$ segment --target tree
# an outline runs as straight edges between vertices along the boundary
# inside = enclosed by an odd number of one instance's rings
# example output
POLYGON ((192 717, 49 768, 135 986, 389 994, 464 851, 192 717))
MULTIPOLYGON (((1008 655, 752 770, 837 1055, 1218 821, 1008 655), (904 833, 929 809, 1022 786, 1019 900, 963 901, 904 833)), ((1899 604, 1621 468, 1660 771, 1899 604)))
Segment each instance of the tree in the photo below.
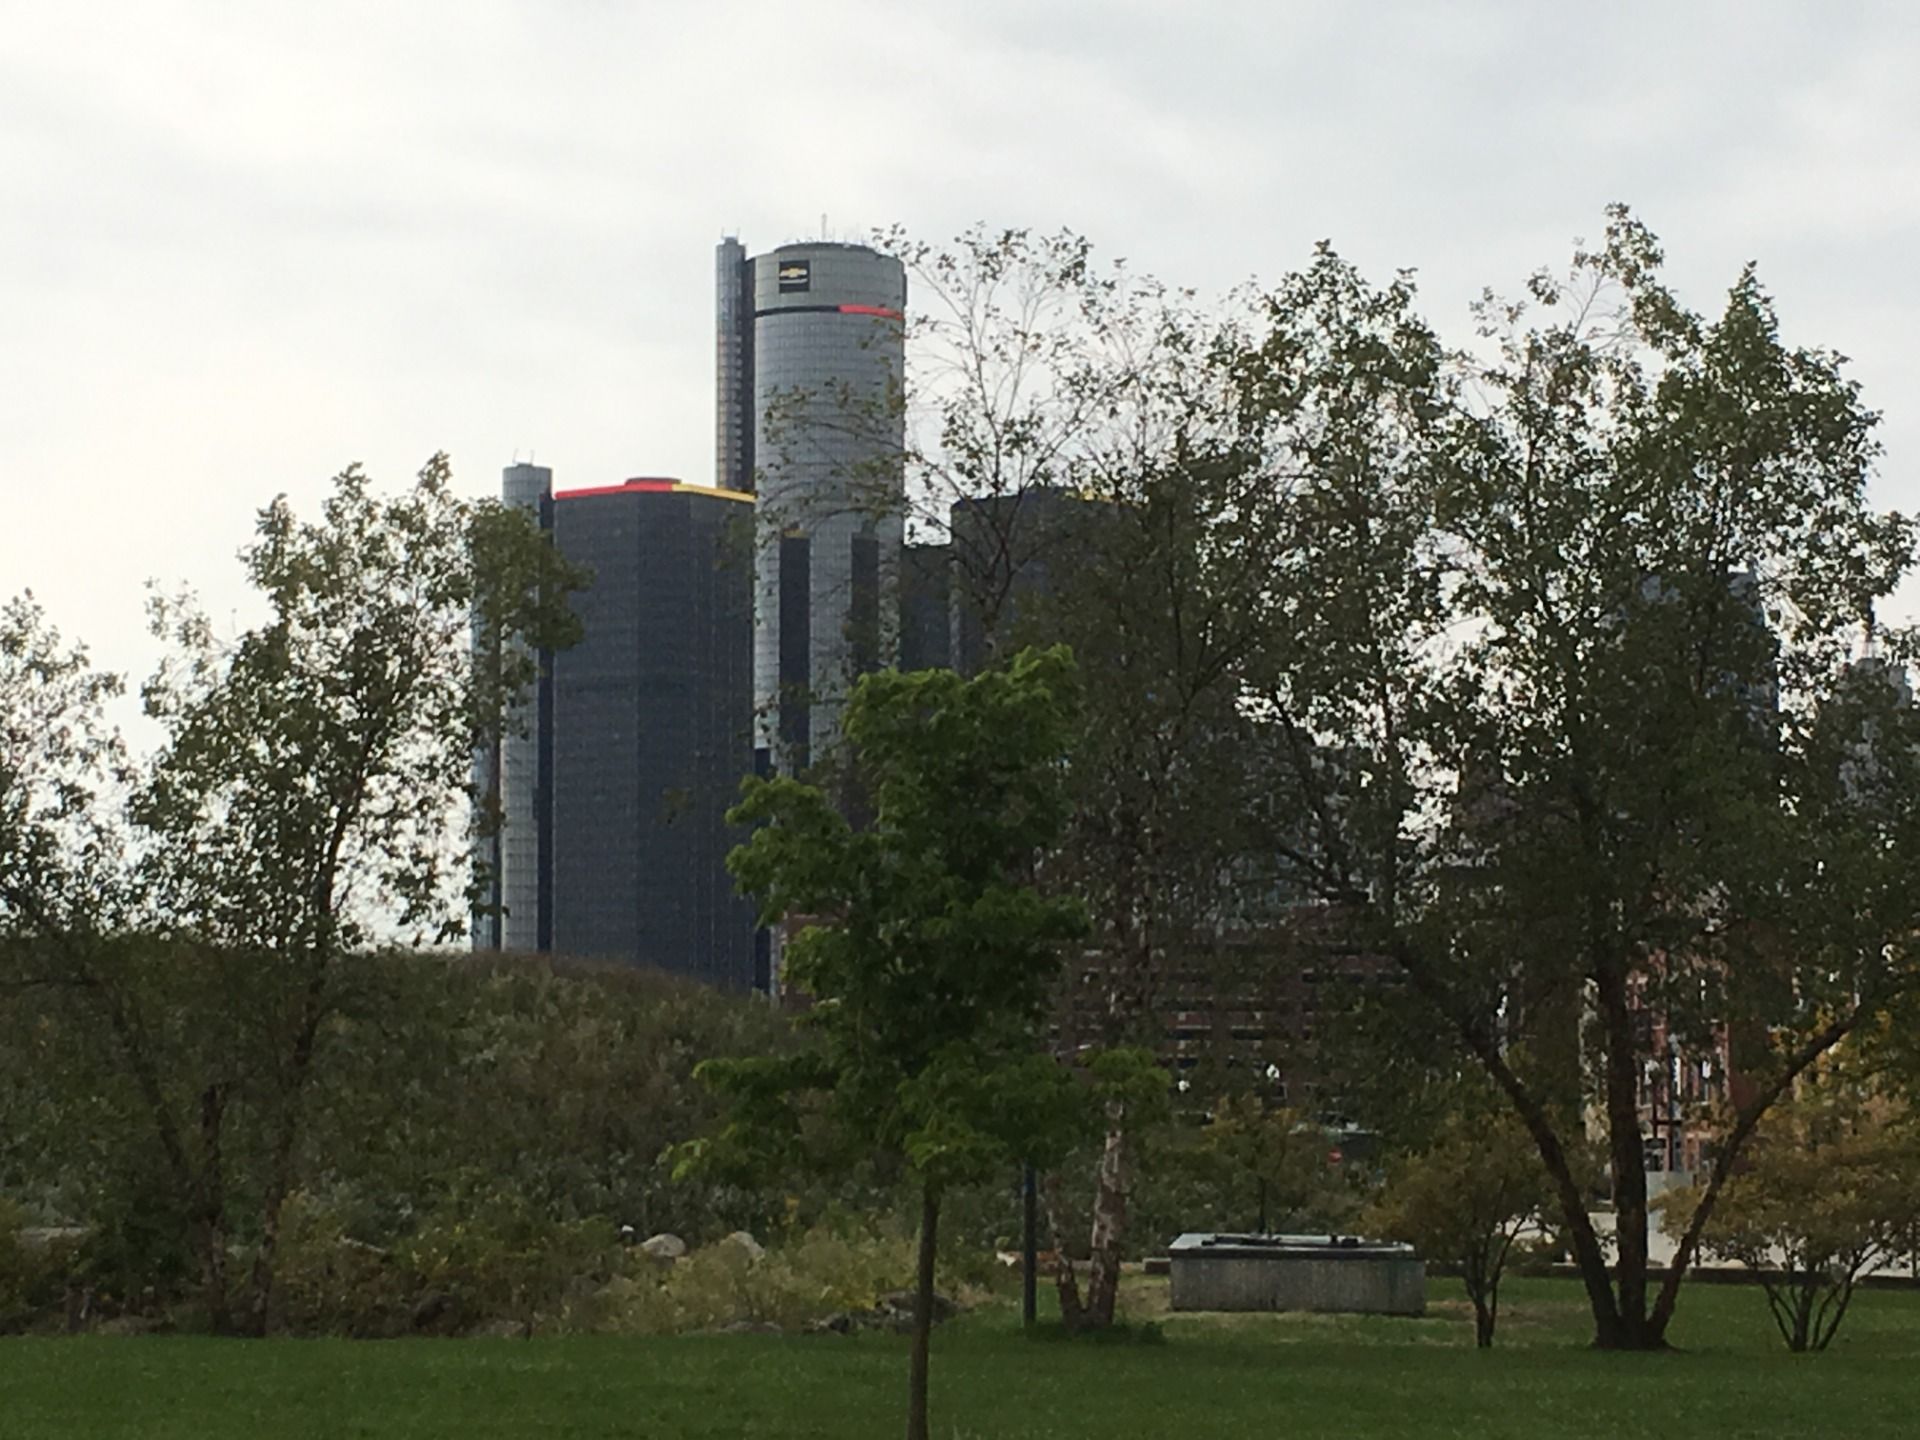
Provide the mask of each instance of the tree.
POLYGON ((95 920, 118 921, 128 901, 121 884, 123 839, 99 803, 126 777, 125 746, 105 718, 105 707, 123 692, 120 678, 91 668, 85 647, 66 643, 29 592, 0 604, 0 903, 11 941, 27 935, 49 938, 87 933, 95 920))
MULTIPOLYGON (((1181 295, 1091 271, 1082 246, 1031 252, 1017 235, 941 261, 960 321, 931 445, 907 465, 1017 500, 1049 487, 1107 502, 1114 546, 1071 564, 1058 614, 1087 596, 1074 641, 1092 699, 1075 753, 1073 824, 1056 870, 1087 894, 1099 961, 1073 1013, 1098 1018, 1103 1041, 1156 1039, 1165 978, 1225 936, 1256 946, 1303 928, 1342 932, 1337 949, 1391 961, 1521 1118, 1547 1169, 1604 1347, 1660 1347, 1699 1239, 1684 1231, 1667 1281, 1650 1289, 1642 1106, 1649 1069, 1735 1058, 1742 1092, 1712 1162, 1722 1184, 1763 1113, 1831 1046, 1880 1014, 1915 982, 1916 890, 1906 882, 1920 837, 1920 720, 1893 683, 1920 645, 1875 613, 1913 563, 1914 525, 1868 504, 1875 422, 1836 355, 1783 342, 1770 298, 1747 268, 1716 318, 1690 312, 1662 282, 1658 241, 1618 208, 1600 248, 1580 249, 1567 276, 1535 275, 1520 302, 1484 301, 1478 352, 1449 355, 1417 312, 1410 275, 1376 287, 1324 246, 1305 270, 1207 317, 1181 295), (1601 1124, 1619 1220, 1618 1261, 1609 1265, 1575 1161, 1585 1114, 1601 1124)), ((1113 1116, 1094 1205, 1092 1315, 1111 1295, 1129 1166, 1125 1115, 1113 1116)), ((1705 1225, 1719 1193, 1710 1179, 1694 1219, 1705 1225)))
POLYGON ((1242 1179, 1249 1180, 1257 1198, 1257 1229, 1262 1232, 1299 1224, 1298 1216, 1312 1216, 1324 1224, 1348 1204, 1336 1139, 1310 1116, 1289 1107, 1268 1108, 1254 1095, 1218 1099, 1201 1139, 1202 1148, 1226 1162, 1242 1179))
POLYGON ((1061 764, 1069 732, 1071 656, 1056 649, 1025 654, 970 681, 945 671, 873 674, 861 679, 848 705, 845 734, 871 821, 856 827, 821 790, 788 777, 749 779, 731 820, 760 827, 728 860, 743 890, 760 897, 765 924, 801 923, 787 950, 787 977, 812 1003, 802 1018, 816 1044, 792 1056, 708 1061, 698 1072, 729 1102, 728 1124, 683 1152, 684 1167, 743 1165, 757 1172, 792 1160, 804 1096, 818 1096, 847 1135, 904 1160, 920 1193, 920 1228, 907 1435, 925 1440, 937 1225, 943 1191, 1030 1158, 1068 1123, 1075 1107, 1071 1078, 1040 1051, 1036 1028, 1065 944, 1083 930, 1078 905, 1039 893, 1032 869, 1062 822, 1061 764))
POLYGON ((1489 1349, 1494 1342, 1502 1277, 1517 1244, 1552 1210, 1553 1191, 1524 1130, 1493 1096, 1484 1097, 1493 1103, 1450 1113, 1422 1149, 1401 1157, 1389 1170, 1386 1188, 1367 1217, 1367 1225, 1383 1235, 1412 1243, 1429 1259, 1457 1268, 1475 1312, 1476 1346, 1489 1349))
MULTIPOLYGON (((947 537, 962 665, 1025 643, 1072 643, 1087 691, 1070 771, 1071 819, 1048 876, 1087 901, 1095 939, 1058 1002, 1063 1041, 1102 1047, 1161 1047, 1176 978, 1245 968, 1249 954, 1277 967, 1293 952, 1274 913, 1299 896, 1284 894, 1256 820, 1267 811, 1266 778, 1248 759, 1274 728, 1245 702, 1273 618, 1276 583, 1291 584, 1289 548, 1324 532, 1304 501, 1307 476, 1351 428, 1387 437, 1432 412, 1442 355, 1432 335, 1410 314, 1410 284, 1374 291, 1329 250, 1274 291, 1237 290, 1217 313, 1120 263, 1099 267, 1081 236, 972 232, 947 251, 882 237, 909 264, 917 296, 909 336, 907 485, 920 533, 947 537)), ((1063 1283, 1061 1302, 1096 1327, 1113 1319, 1139 1125, 1119 1091, 1111 1102, 1093 1190, 1085 1303, 1063 1283)))
POLYGON ((1023 591, 1085 537, 1044 523, 1049 502, 1065 497, 1107 502, 1141 478, 1141 458, 1157 456, 1176 408, 1156 402, 1156 387, 1178 380, 1190 339, 1203 328, 1189 296, 1116 263, 1100 266, 1087 239, 1067 230, 1049 235, 976 226, 944 248, 915 240, 898 228, 875 235, 876 246, 899 257, 911 278, 913 302, 908 324, 906 384, 873 412, 842 413, 886 459, 882 483, 904 479, 912 537, 945 539, 963 630, 989 655, 1018 648, 1009 628, 1023 591), (893 455, 896 432, 904 435, 905 455, 893 455))
MULTIPOLYGON (((1375 442, 1366 422, 1338 427, 1303 494, 1323 533, 1301 534, 1272 590, 1272 645, 1255 692, 1286 735, 1270 788, 1303 823, 1275 829, 1273 845, 1294 880, 1351 915, 1357 942, 1393 959, 1505 1097, 1540 1152, 1604 1347, 1659 1348, 1701 1234, 1755 1127, 1800 1073, 1914 982, 1919 917, 1910 875, 1920 839, 1916 717, 1887 684, 1862 685, 1853 661, 1864 633, 1893 664, 1913 656, 1913 635, 1880 624, 1873 609, 1913 563, 1913 524, 1867 506, 1874 420, 1833 354, 1783 344, 1770 300, 1749 268, 1713 321, 1687 311, 1657 277, 1662 255, 1652 234, 1618 208, 1600 250, 1578 253, 1567 281, 1535 276, 1526 302, 1481 308, 1493 358, 1459 365, 1464 381, 1399 451, 1375 442), (1724 1035, 1745 1082, 1663 1287, 1649 1290, 1641 1085, 1675 1045, 1715 1054, 1724 1035), (1618 1216, 1619 1254, 1611 1273, 1576 1170, 1572 1101, 1588 1100, 1603 1127, 1618 1216), (1521 1039, 1539 1068, 1528 1074, 1510 1058, 1521 1039)), ((1361 378, 1379 363, 1349 351, 1361 378)))
MULTIPOLYGON (((1726 1182, 1710 1220, 1699 1233, 1704 1254, 1737 1261, 1755 1273, 1765 1292, 1771 1317, 1791 1352, 1827 1349, 1845 1318, 1860 1276, 1910 1249, 1920 1216, 1920 1140, 1910 1116, 1881 1097, 1861 1096, 1844 1083, 1824 1079, 1772 1111, 1756 1132, 1747 1165, 1726 1182)), ((1703 1197, 1678 1191, 1663 1199, 1662 1218, 1670 1233, 1683 1236, 1703 1197)))
MULTIPOLYGON (((187 1249, 177 1232, 185 1228, 210 1290, 225 1280, 207 1216, 213 1193, 196 1153, 195 1134, 176 1104, 174 1078, 163 1050, 170 1028, 136 993, 155 947, 137 933, 143 915, 121 808, 132 770, 124 745, 106 710, 124 691, 119 677, 92 669, 84 646, 65 641, 30 594, 0 605, 0 996, 5 996, 11 1059, 31 1066, 44 1106, 32 1125, 9 1131, 5 1146, 20 1157, 7 1167, 41 1176, 42 1201, 58 1205, 83 1195, 92 1209, 111 1218, 116 1245, 165 1254, 161 1269, 187 1249)), ((172 977, 176 997, 193 975, 184 967, 172 977)))
POLYGON ((294 1183, 312 1076, 338 1001, 342 961, 382 931, 448 938, 461 928, 453 864, 472 757, 531 677, 531 648, 568 642, 564 596, 573 578, 525 516, 454 496, 445 457, 434 458, 408 493, 380 498, 357 467, 338 476, 319 523, 300 523, 283 497, 265 508, 241 560, 268 613, 263 623, 225 642, 189 598, 156 598, 152 623, 175 652, 143 690, 146 709, 166 733, 160 752, 132 782, 127 836, 103 813, 104 777, 124 770, 96 718, 110 685, 43 643, 22 687, 5 694, 10 728, 51 709, 65 718, 25 745, 28 793, 51 797, 7 835, 8 923, 44 971, 27 977, 81 997, 74 1014, 111 1080, 136 1096, 180 1211, 189 1217, 210 1320, 260 1333, 269 1325, 280 1217, 294 1183), (244 1198, 254 1255, 244 1314, 233 1316, 225 1266, 235 1208, 244 1198), (508 660, 491 667, 472 663, 473 643, 508 660))

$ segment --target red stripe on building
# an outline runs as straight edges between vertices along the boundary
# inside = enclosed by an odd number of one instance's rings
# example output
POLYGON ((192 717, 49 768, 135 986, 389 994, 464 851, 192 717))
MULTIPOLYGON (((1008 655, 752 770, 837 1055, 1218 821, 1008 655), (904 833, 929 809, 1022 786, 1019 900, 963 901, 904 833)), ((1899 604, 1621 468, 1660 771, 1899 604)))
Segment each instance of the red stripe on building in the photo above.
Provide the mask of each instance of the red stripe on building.
POLYGON ((671 479, 657 478, 635 478, 619 484, 555 491, 552 498, 558 500, 627 493, 671 493, 678 482, 671 479))

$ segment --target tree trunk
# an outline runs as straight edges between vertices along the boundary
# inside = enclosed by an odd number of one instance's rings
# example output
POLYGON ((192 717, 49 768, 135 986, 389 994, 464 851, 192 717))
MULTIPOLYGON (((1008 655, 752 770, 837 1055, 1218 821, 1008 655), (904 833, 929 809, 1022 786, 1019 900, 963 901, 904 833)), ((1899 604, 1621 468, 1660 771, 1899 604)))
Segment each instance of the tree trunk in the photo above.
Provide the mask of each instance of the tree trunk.
POLYGON ((1849 1271, 1821 1305, 1812 1325, 1811 1346, 1816 1351, 1824 1351, 1830 1346, 1851 1303, 1855 1291, 1858 1269, 1849 1271))
POLYGON ((1596 1348, 1637 1350, 1665 1348, 1663 1324, 1648 1323, 1648 1202, 1645 1162, 1638 1104, 1638 1057, 1633 1034, 1633 1019, 1622 966, 1612 960, 1595 966, 1606 1050, 1605 1079, 1606 1115, 1615 1207, 1617 1258, 1614 1272, 1615 1324, 1597 1326, 1596 1348))
POLYGON ((1814 1302, 1814 1288, 1811 1281, 1803 1283, 1795 1297, 1795 1308, 1793 1330, 1789 1343, 1790 1350, 1795 1353, 1803 1353, 1808 1350, 1812 1324, 1812 1314, 1814 1302))
POLYGON ((285 1205, 293 1190, 295 1160, 305 1088, 312 1071, 329 967, 323 951, 314 959, 303 999, 301 1020, 288 1056, 278 1127, 275 1135, 261 1211, 261 1238, 254 1260, 248 1322, 249 1333, 264 1337, 270 1329, 278 1247, 285 1205))
POLYGON ((209 1326, 217 1333, 227 1333, 233 1326, 226 1268, 226 1225, 223 1173, 218 1146, 225 1094, 212 1086, 202 1097, 200 1165, 193 1164, 184 1128, 177 1124, 162 1084, 155 1048, 138 1011, 116 984, 96 971, 81 936, 55 931, 56 942, 69 958, 113 1036, 123 1062, 141 1096, 188 1223, 188 1239, 200 1262, 203 1303, 207 1305, 209 1326), (213 1117, 209 1125, 208 1099, 213 1096, 213 1117))
POLYGON ((261 1209, 261 1234, 252 1269, 247 1326, 249 1334, 263 1337, 270 1332, 277 1267, 277 1257, 285 1206, 294 1188, 294 1170, 302 1092, 311 1052, 311 1040, 301 1048, 298 1079, 283 1100, 284 1108, 274 1142, 261 1209))
POLYGON ((212 1334, 223 1335, 234 1333, 234 1323, 226 1270, 227 1233, 220 1216, 216 1212, 197 1221, 194 1227, 194 1242, 200 1256, 202 1301, 207 1313, 207 1322, 212 1334))
POLYGON ((287 1189, 276 1181, 263 1204, 261 1238, 253 1261, 246 1328, 249 1335, 264 1338, 271 1331, 273 1293, 277 1272, 277 1253, 287 1189))
POLYGON ((1027 1163, 1023 1166, 1022 1297, 1023 1326, 1031 1331, 1037 1320, 1037 1244, 1038 1210, 1037 1179, 1033 1165, 1027 1163))
POLYGON ((1124 1107, 1116 1102, 1108 1104, 1108 1126, 1096 1184, 1090 1241, 1090 1267, 1084 1324, 1094 1328, 1107 1328, 1113 1323, 1120 1278, 1121 1248, 1126 1227, 1130 1169, 1124 1107))
POLYGON ((1509 1064, 1497 1039, 1489 1033, 1474 1010, 1461 1006, 1417 950, 1389 931, 1381 945, 1392 955, 1412 985, 1446 1015, 1461 1040, 1508 1099, 1533 1140, 1559 1200, 1567 1239, 1582 1279, 1596 1327, 1596 1347, 1616 1348, 1610 1341, 1620 1328, 1619 1313, 1605 1257, 1568 1154, 1545 1107, 1509 1064))
POLYGON ((1676 1307, 1680 1286, 1697 1256, 1700 1239, 1727 1181, 1760 1120, 1805 1070, 1851 1033, 1872 1008, 1862 997, 1849 1012, 1841 1015, 1807 1039, 1775 1076, 1772 1082, 1741 1109, 1730 1132, 1723 1137, 1708 1183, 1685 1229, 1652 1313, 1651 1323, 1662 1335, 1676 1307))
POLYGON ((202 1092, 200 1110, 200 1168, 196 1186, 193 1237, 200 1258, 203 1302, 206 1308, 209 1327, 216 1334, 228 1334, 233 1327, 226 1269, 227 1247, 222 1143, 225 1091, 217 1082, 202 1092))
POLYGON ((1475 1313, 1475 1336, 1477 1348, 1492 1348, 1497 1320, 1498 1262, 1483 1254, 1470 1256, 1462 1268, 1462 1279, 1475 1313))
POLYGON ((1083 1321, 1084 1309, 1073 1264, 1066 1249, 1064 1232, 1059 1222, 1058 1175, 1048 1175, 1041 1191, 1042 1209, 1046 1220, 1053 1259, 1054 1277, 1063 1328, 1071 1335, 1078 1331, 1083 1321))
POLYGON ((928 1440, 930 1334, 932 1325, 939 1195, 930 1183, 923 1186, 910 1367, 909 1402, 906 1432, 907 1440, 928 1440))
POLYGON ((261 1242, 253 1265, 250 1332, 264 1336, 270 1328, 278 1246, 285 1203, 293 1191, 295 1158, 306 1087, 312 1071, 333 966, 338 925, 335 905, 340 855, 365 796, 366 767, 383 737, 378 724, 363 733, 359 764, 353 772, 353 782, 336 805, 326 849, 315 879, 310 914, 313 927, 304 952, 305 968, 298 1022, 292 1036, 281 1078, 281 1109, 263 1201, 261 1242))

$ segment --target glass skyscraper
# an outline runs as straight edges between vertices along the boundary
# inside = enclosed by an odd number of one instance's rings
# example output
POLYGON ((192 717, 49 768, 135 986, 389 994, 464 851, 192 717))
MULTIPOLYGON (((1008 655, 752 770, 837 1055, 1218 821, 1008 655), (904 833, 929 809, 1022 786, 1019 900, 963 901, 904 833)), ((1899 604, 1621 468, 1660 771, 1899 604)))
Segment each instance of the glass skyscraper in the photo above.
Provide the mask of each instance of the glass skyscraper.
POLYGON ((752 906, 736 896, 723 864, 728 850, 745 837, 723 821, 752 762, 750 726, 750 496, 662 480, 633 480, 620 485, 555 492, 552 508, 554 539, 563 556, 593 572, 593 581, 572 600, 584 632, 579 644, 552 657, 552 948, 561 954, 629 959, 733 989, 754 982, 752 906))
POLYGON ((590 585, 571 599, 584 631, 579 645, 548 657, 517 734, 476 760, 476 779, 496 788, 504 826, 483 848, 494 911, 476 919, 476 947, 537 950, 645 964, 731 988, 777 988, 777 942, 755 932, 752 906, 735 895, 723 861, 742 836, 723 822, 745 773, 800 770, 831 755, 851 681, 898 659, 904 522, 902 377, 905 276, 900 261, 862 246, 823 242, 792 244, 753 258, 730 238, 716 252, 716 485, 649 479, 555 492, 550 470, 516 465, 505 472, 504 498, 537 514, 563 556, 593 573, 590 585))
POLYGON ((735 894, 723 862, 742 836, 722 818, 752 766, 751 657, 752 504, 749 495, 658 478, 552 492, 550 472, 542 471, 543 492, 532 502, 562 555, 592 576, 570 602, 583 627, 579 644, 549 656, 522 737, 502 746, 501 806, 506 824, 494 845, 506 914, 475 929, 479 947, 534 950, 643 964, 736 990, 767 982, 756 971, 754 909, 735 894))
POLYGON ((717 472, 722 487, 755 490, 754 701, 756 759, 764 767, 793 772, 829 754, 838 735, 841 707, 854 677, 897 660, 897 605, 905 508, 902 476, 905 273, 899 260, 859 245, 825 242, 793 243, 749 260, 738 240, 723 240, 717 254, 717 472))

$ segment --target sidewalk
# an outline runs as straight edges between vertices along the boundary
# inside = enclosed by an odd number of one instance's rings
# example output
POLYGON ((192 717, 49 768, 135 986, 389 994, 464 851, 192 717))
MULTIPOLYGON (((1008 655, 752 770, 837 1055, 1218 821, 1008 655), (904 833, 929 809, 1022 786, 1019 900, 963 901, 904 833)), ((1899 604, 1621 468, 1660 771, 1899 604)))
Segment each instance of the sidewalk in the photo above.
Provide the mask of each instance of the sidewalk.
MULTIPOLYGON (((1677 1246, 1661 1229, 1656 1216, 1649 1226, 1649 1262, 1652 1267, 1663 1270, 1671 1266, 1677 1246)), ((1920 1284, 1920 1272, 1909 1261, 1901 1260, 1893 1263, 1870 1268, 1863 1275, 1920 1284)), ((1590 1212, 1589 1218, 1608 1246, 1611 1255, 1616 1217, 1612 1210, 1590 1212)), ((1693 1270, 1744 1273, 1748 1268, 1736 1262, 1696 1259, 1693 1270)))

